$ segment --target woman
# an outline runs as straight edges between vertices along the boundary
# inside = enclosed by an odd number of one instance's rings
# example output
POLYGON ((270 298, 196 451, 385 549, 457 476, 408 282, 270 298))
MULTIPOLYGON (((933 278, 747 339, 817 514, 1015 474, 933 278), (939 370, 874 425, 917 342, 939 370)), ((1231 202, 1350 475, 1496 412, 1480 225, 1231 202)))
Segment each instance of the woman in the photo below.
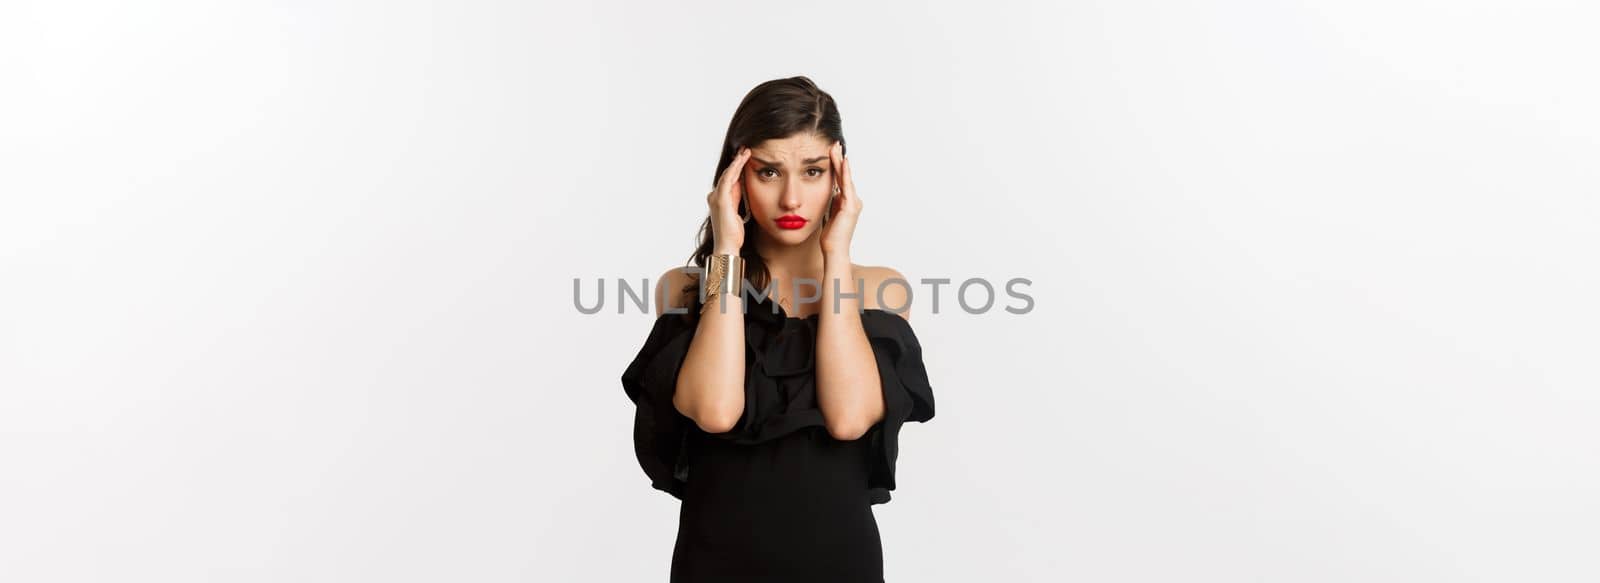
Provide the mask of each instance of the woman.
POLYGON ((693 268, 670 268, 657 284, 655 326, 621 380, 636 409, 634 441, 638 460, 655 487, 682 500, 671 572, 672 582, 731 581, 882 582, 882 543, 870 505, 890 501, 901 424, 932 419, 934 403, 917 340, 909 324, 909 286, 893 268, 854 265, 849 245, 862 207, 854 189, 835 101, 804 76, 761 83, 744 98, 728 127, 693 268))

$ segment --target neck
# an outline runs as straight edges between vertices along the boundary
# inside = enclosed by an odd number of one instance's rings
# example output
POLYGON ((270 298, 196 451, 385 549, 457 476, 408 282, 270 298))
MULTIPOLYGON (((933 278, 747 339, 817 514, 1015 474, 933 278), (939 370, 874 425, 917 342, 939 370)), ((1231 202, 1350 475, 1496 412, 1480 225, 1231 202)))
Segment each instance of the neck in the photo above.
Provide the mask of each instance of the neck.
POLYGON ((811 237, 797 245, 782 245, 767 237, 764 231, 758 236, 758 253, 765 263, 771 279, 771 294, 779 298, 788 298, 795 294, 804 296, 819 295, 820 289, 814 286, 823 286, 825 259, 820 247, 819 230, 814 232, 811 237), (794 288, 798 279, 810 279, 808 283, 802 284, 798 290, 794 288))

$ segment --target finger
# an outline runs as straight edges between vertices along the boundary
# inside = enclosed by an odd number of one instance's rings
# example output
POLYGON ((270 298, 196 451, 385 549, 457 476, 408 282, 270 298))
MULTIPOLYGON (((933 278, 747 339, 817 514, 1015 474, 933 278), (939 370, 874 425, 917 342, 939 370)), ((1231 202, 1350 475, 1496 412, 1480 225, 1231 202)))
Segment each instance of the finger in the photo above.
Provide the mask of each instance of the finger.
POLYGON ((854 185, 850 178, 850 160, 845 159, 845 144, 835 144, 834 149, 836 155, 838 155, 838 192, 849 197, 854 197, 854 185))
POLYGON ((842 193, 844 186, 842 181, 843 173, 842 147, 839 142, 835 142, 830 148, 829 155, 833 170, 833 179, 837 190, 842 193))
POLYGON ((746 147, 742 147, 720 177, 718 182, 726 182, 730 183, 739 180, 742 176, 742 171, 745 163, 748 159, 750 150, 746 147))
POLYGON ((736 205, 741 201, 745 200, 746 194, 746 186, 743 181, 745 167, 753 152, 748 147, 744 147, 736 157, 731 167, 735 169, 733 181, 733 185, 730 189, 734 198, 734 204, 736 205))
POLYGON ((848 161, 841 156, 840 188, 838 194, 841 205, 841 209, 848 207, 854 194, 850 187, 848 180, 848 161))
POLYGON ((845 184, 840 191, 852 200, 856 199, 856 173, 850 170, 850 160, 840 154, 840 158, 845 164, 845 170, 840 178, 845 184))
POLYGON ((733 180, 739 168, 739 157, 737 154, 729 165, 724 169, 718 179, 719 186, 725 186, 733 180))
POLYGON ((849 195, 848 169, 847 164, 842 152, 842 144, 836 143, 830 154, 835 157, 836 180, 840 195, 845 196, 849 195))

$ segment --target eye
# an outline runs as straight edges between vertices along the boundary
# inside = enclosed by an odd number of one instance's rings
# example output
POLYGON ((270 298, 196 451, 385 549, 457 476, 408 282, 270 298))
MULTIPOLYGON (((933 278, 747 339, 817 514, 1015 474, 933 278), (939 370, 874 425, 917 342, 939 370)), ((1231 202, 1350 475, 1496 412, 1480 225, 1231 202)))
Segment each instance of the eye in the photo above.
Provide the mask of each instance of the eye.
POLYGON ((767 168, 762 168, 757 171, 758 176, 767 177, 771 177, 765 174, 767 172, 772 172, 775 174, 775 170, 769 167, 767 168))

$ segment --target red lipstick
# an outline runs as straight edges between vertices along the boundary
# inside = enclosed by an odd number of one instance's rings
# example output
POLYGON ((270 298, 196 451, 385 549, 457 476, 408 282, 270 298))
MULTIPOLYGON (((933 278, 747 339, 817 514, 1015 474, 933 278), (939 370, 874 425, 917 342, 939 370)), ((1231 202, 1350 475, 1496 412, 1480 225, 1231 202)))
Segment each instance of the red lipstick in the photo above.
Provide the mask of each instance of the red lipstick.
POLYGON ((776 222, 779 227, 785 229, 799 229, 804 227, 807 221, 805 218, 798 215, 789 214, 777 218, 776 222))

